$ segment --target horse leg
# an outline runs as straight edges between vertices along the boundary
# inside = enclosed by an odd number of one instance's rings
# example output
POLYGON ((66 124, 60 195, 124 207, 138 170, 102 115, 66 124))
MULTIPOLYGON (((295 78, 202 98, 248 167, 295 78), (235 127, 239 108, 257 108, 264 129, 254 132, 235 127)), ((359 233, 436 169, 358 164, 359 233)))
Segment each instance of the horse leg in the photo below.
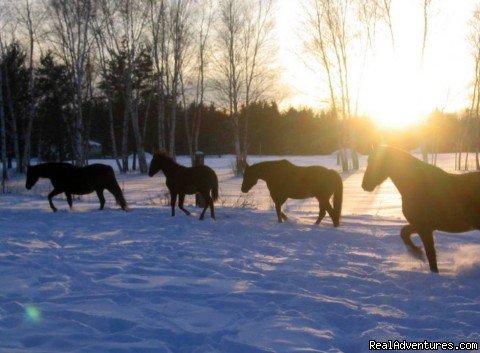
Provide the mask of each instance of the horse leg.
POLYGON ((190 212, 183 207, 184 203, 185 194, 181 194, 180 192, 179 197, 179 208, 188 216, 192 215, 191 214, 190 212))
POLYGON ((103 210, 104 208, 105 202, 105 198, 103 192, 105 191, 102 189, 98 189, 100 190, 96 190, 96 192, 100 202, 100 210, 103 210))
POLYGON ((67 202, 69 206, 70 209, 72 209, 73 205, 72 197, 71 193, 67 192, 65 192, 66 198, 67 198, 67 202))
POLYGON ((408 224, 401 229, 400 235, 410 254, 419 259, 424 260, 424 257, 422 249, 419 246, 415 245, 411 239, 411 235, 416 232, 412 225, 408 224))
POLYGON ((199 220, 203 220, 204 219, 204 215, 207 209, 210 205, 211 201, 212 203, 213 201, 208 192, 200 192, 205 201, 205 205, 200 216, 199 220))
POLYGON ((319 225, 325 216, 326 214, 326 210, 323 206, 324 202, 321 202, 320 198, 317 198, 317 199, 319 203, 319 214, 317 219, 315 223, 317 225, 319 225))
POLYGON ((54 205, 52 200, 54 196, 55 196, 63 192, 56 189, 53 190, 53 191, 49 193, 48 198, 51 209, 55 212, 57 211, 57 209, 54 205))
POLYGON ((214 202, 212 198, 210 196, 210 204, 209 202, 210 206, 211 218, 213 219, 217 219, 215 217, 214 205, 214 202))
POLYGON ((335 224, 334 217, 335 213, 333 208, 330 203, 329 200, 325 200, 325 202, 322 202, 322 204, 325 209, 334 223, 334 226, 337 227, 338 227, 338 224, 335 224))
POLYGON ((286 199, 279 198, 275 198, 274 200, 277 216, 279 224, 280 223, 282 223, 284 219, 284 215, 286 219, 286 215, 281 211, 282 206, 286 200, 286 199))
POLYGON ((429 266, 431 271, 437 273, 439 272, 438 269, 436 257, 436 252, 434 244, 433 232, 431 231, 422 231, 418 233, 423 243, 428 261, 429 262, 429 266))
POLYGON ((175 216, 175 207, 177 195, 176 193, 171 192, 171 215, 172 217, 175 216))

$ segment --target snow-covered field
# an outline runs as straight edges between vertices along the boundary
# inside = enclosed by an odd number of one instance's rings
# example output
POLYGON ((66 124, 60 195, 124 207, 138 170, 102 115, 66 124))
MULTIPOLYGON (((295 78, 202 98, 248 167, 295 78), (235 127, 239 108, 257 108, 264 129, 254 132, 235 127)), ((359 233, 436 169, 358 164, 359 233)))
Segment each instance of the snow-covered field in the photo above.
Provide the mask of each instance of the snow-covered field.
MULTIPOLYGON (((366 193, 360 187, 363 171, 343 176, 345 189, 342 226, 334 230, 328 215, 320 226, 313 226, 319 208, 313 200, 287 201, 286 212, 291 220, 278 225, 264 182, 260 182, 247 196, 240 194, 241 179, 233 178, 230 171, 231 157, 205 159, 220 176, 220 199, 216 206, 217 220, 198 221, 198 209, 191 218, 178 211, 175 218, 170 217, 163 177, 150 178, 135 173, 118 177, 132 210, 127 213, 120 211, 108 193, 106 210, 100 212, 94 194, 74 201, 74 209, 69 211, 64 198, 59 196, 54 201, 60 212, 52 213, 45 198, 51 186, 44 180, 27 193, 21 178, 9 182, 9 194, 0 196, 0 352, 318 352, 367 352, 369 339, 385 340, 480 341, 480 234, 473 232, 462 234, 436 233, 440 275, 429 273, 427 264, 408 255, 398 235, 402 220, 400 197, 389 181, 373 193, 366 193)), ((288 157, 299 165, 320 164, 336 168, 334 157, 288 157)), ((453 156, 440 156, 440 165, 452 170, 453 156)), ((253 157, 251 162, 279 157, 253 157)), ((186 157, 179 160, 188 165, 186 157)))

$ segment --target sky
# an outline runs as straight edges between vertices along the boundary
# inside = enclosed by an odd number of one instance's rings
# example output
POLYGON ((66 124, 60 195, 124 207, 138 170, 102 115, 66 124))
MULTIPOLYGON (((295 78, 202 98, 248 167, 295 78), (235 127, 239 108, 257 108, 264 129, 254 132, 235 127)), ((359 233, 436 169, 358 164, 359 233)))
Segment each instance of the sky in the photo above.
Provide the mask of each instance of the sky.
MULTIPOLYGON (((403 126, 415 123, 424 118, 436 108, 448 112, 463 111, 469 104, 474 72, 472 49, 468 41, 470 23, 477 0, 432 0, 430 13, 427 44, 423 63, 421 59, 421 49, 423 34, 423 23, 422 0, 392 0, 392 17, 395 45, 393 47, 387 27, 383 24, 378 27, 373 50, 369 55, 363 74, 363 82, 358 99, 359 105, 359 113, 370 117, 381 125, 390 126, 403 126)), ((279 58, 282 69, 282 83, 288 87, 289 94, 284 100, 281 106, 285 108, 289 106, 311 106, 318 109, 326 108, 326 85, 322 73, 312 69, 308 58, 303 54, 304 40, 301 35, 305 17, 304 6, 307 1, 277 0, 277 20, 276 35, 278 40, 279 58)), ((352 61, 357 70, 351 76, 359 75, 359 60, 353 56, 352 61)))

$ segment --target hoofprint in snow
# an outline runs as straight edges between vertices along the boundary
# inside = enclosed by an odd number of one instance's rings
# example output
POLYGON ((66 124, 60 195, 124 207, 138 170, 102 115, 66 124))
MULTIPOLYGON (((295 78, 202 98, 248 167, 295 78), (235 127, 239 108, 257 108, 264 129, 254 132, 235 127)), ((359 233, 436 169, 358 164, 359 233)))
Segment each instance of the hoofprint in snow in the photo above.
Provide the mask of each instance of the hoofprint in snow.
MULTIPOLYGON (((314 200, 288 201, 285 209, 291 220, 278 225, 264 182, 259 182, 248 197, 240 194, 241 179, 231 177, 231 157, 205 159, 220 176, 220 200, 217 204, 217 220, 198 221, 199 210, 190 218, 179 212, 173 219, 166 204, 164 178, 131 174, 118 177, 132 212, 121 212, 108 194, 106 210, 98 212, 98 202, 94 194, 74 201, 74 209, 70 212, 63 197, 54 198, 60 212, 52 213, 45 198, 50 188, 48 182, 40 182, 29 194, 23 189, 24 179, 10 181, 10 194, 0 197, 0 352, 367 352, 369 339, 383 340, 480 341, 480 234, 476 232, 461 234, 436 233, 440 275, 430 273, 427 264, 408 255, 398 234, 403 221, 400 210, 400 197, 389 182, 370 195, 360 188, 363 172, 344 175, 345 190, 342 226, 334 230, 328 215, 320 226, 314 226, 319 207, 314 200)), ((298 165, 319 164, 336 168, 334 157, 290 157, 298 165)), ((441 156, 441 166, 454 166, 450 156, 441 156)), ((251 158, 251 163, 279 157, 251 158)), ((188 166, 186 157, 179 160, 188 166)))

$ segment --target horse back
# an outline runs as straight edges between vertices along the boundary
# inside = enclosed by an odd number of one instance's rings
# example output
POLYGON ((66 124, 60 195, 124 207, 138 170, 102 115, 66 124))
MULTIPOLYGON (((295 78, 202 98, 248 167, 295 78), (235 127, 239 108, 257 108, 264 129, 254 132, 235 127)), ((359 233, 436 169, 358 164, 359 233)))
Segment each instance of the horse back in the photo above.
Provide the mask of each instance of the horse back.
POLYGON ((474 228, 480 228, 480 173, 476 172, 463 174, 452 174, 444 172, 440 173, 432 173, 426 172, 419 179, 415 186, 407 193, 402 194, 402 199, 403 203, 402 208, 405 216, 409 222, 418 228, 423 228, 433 230, 440 230, 450 232, 462 232, 470 230, 474 228))
POLYGON ((170 177, 167 177, 167 186, 177 192, 188 194, 192 194, 202 190, 209 191, 218 183, 218 179, 213 169, 207 166, 203 165, 204 166, 184 167, 179 168, 175 174, 170 177))
POLYGON ((307 166, 305 167, 282 163, 269 173, 269 176, 266 182, 272 194, 278 193, 290 198, 299 199, 320 196, 330 196, 341 181, 339 174, 334 171, 321 166, 307 166))
MULTIPOLYGON (((69 170, 55 181, 59 184, 59 188, 72 193, 73 194, 87 194, 97 190, 101 190, 108 188, 116 182, 115 175, 112 167, 102 164, 94 164, 83 167, 75 167, 69 170)), ((56 186, 52 179, 52 183, 56 186)))

